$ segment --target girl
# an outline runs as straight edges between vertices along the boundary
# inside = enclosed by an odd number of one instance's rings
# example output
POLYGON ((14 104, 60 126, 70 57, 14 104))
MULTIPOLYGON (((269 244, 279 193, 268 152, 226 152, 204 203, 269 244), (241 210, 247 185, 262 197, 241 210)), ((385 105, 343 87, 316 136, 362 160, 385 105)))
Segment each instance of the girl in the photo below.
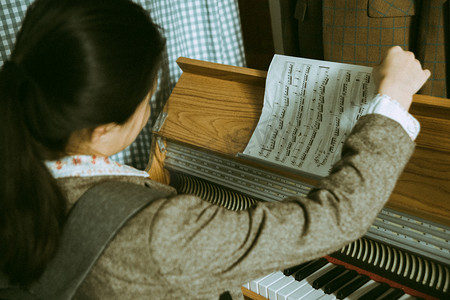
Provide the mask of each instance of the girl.
MULTIPOLYGON (((3 170, 0 174, 0 268, 11 284, 27 285, 37 280, 55 253, 67 213, 85 191, 99 182, 111 180, 130 182, 152 189, 171 189, 151 181, 146 173, 109 161, 108 156, 122 150, 132 142, 150 116, 149 99, 153 90, 164 41, 155 25, 140 7, 127 0, 36 0, 28 11, 10 59, 0 70, 0 160, 3 170)), ((122 299, 214 299, 228 289, 235 297, 240 297, 240 284, 267 274, 335 251, 364 234, 388 198, 398 177, 414 149, 413 139, 418 135, 418 124, 407 112, 414 95, 429 76, 412 54, 394 46, 374 74, 377 79, 379 95, 374 99, 369 114, 360 119, 345 144, 340 161, 306 198, 293 198, 275 203, 260 203, 245 211, 233 212, 206 202, 196 196, 184 195, 155 200, 123 227, 107 247, 78 291, 75 298, 122 299)))

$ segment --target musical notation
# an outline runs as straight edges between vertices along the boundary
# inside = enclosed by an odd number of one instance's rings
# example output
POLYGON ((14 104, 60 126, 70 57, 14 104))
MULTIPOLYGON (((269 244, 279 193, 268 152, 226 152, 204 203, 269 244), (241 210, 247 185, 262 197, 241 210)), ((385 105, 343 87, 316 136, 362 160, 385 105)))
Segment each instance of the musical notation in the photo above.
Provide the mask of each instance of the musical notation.
POLYGON ((326 176, 334 163, 339 159, 341 147, 357 120, 365 113, 367 105, 376 92, 371 75, 372 68, 367 67, 320 61, 276 55, 271 64, 267 77, 264 107, 258 124, 249 143, 243 154, 319 176, 326 176))

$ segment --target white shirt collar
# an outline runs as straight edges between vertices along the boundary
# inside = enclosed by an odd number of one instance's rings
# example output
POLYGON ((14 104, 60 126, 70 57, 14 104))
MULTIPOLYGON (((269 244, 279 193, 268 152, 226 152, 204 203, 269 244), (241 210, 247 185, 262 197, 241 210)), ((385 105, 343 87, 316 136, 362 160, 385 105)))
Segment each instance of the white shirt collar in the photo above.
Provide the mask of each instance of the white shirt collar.
POLYGON ((68 156, 56 161, 47 161, 45 162, 50 171, 55 178, 70 177, 79 177, 102 176, 131 176, 150 177, 147 172, 138 170, 132 167, 115 162, 106 157, 101 157, 85 155, 76 155, 74 156, 68 156))

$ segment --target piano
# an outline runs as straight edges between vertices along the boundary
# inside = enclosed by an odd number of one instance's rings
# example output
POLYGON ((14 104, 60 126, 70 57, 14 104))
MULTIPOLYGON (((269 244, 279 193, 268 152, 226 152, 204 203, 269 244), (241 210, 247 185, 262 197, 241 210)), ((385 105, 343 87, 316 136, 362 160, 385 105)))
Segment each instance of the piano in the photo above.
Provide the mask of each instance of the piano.
MULTIPOLYGON (((400 178, 387 204, 365 236, 336 252, 315 261, 308 262, 255 279, 242 286, 244 297, 250 299, 450 299, 450 100, 422 95, 415 95, 410 111, 421 123, 421 133, 416 141, 417 145, 415 152, 400 178)), ((293 195, 306 195, 316 181, 312 179, 239 158, 237 154, 243 151, 258 121, 262 109, 266 71, 261 71, 194 60, 180 57, 177 62, 183 72, 153 129, 153 153, 147 169, 152 179, 175 186, 180 193, 190 193, 214 200, 230 209, 244 209, 256 201, 275 201, 293 195)))

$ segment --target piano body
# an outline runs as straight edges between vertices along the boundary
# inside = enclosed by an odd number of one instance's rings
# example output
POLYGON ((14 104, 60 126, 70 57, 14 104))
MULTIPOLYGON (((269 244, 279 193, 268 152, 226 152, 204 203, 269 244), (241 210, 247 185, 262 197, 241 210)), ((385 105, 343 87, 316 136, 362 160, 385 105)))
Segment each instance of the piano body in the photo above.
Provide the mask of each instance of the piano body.
MULTIPOLYGON (((309 262, 290 270, 281 270, 245 284, 242 288, 245 297, 251 299, 345 299, 377 299, 376 293, 384 296, 379 299, 450 299, 450 100, 416 94, 410 112, 418 119, 422 127, 415 152, 400 178, 390 199, 365 236, 340 250, 317 261, 309 262), (351 291, 348 297, 344 292, 351 291)), ((176 181, 181 192, 221 198, 222 204, 229 205, 237 197, 250 206, 253 200, 275 201, 291 195, 306 195, 316 180, 240 159, 236 155, 243 151, 258 121, 262 109, 266 72, 245 68, 222 65, 179 57, 178 63, 183 72, 154 128, 153 151, 148 170, 153 179, 162 182, 176 181)))

